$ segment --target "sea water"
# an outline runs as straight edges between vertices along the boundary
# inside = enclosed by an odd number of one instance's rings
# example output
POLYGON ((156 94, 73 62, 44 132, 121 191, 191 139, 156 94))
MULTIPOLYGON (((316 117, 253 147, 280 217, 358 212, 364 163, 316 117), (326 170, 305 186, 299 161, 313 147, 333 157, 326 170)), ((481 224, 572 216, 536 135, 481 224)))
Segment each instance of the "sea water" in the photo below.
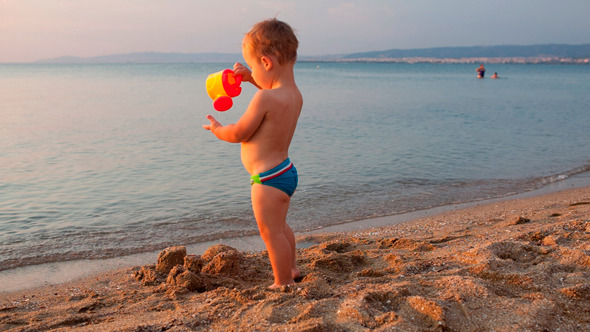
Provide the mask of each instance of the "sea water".
MULTIPOLYGON (((257 233, 249 199, 249 176, 240 164, 240 145, 221 142, 202 127, 209 113, 225 124, 238 120, 256 90, 247 83, 231 110, 222 113, 214 111, 204 88, 207 75, 233 65, 218 64, 0 65, 0 271, 29 265, 83 259, 99 259, 161 249, 170 245, 185 245, 257 233)), ((304 105, 289 155, 301 176, 287 220, 294 230, 300 232, 339 223, 521 193, 589 172, 590 168, 590 66, 488 64, 488 73, 497 71, 501 79, 477 79, 474 64, 318 63, 303 62, 296 65, 296 79, 304 97, 304 105)))

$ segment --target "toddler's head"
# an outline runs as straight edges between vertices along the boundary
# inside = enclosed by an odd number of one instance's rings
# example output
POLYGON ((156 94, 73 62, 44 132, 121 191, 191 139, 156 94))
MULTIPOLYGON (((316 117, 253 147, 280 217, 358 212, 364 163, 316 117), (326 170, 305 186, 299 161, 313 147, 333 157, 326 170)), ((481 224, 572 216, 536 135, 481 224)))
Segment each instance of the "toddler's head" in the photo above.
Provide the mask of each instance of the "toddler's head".
POLYGON ((254 25, 250 31, 245 35, 243 47, 248 47, 252 55, 259 61, 262 56, 275 56, 281 65, 287 63, 296 61, 298 44, 298 41, 293 30, 288 24, 274 18, 262 21, 254 25))

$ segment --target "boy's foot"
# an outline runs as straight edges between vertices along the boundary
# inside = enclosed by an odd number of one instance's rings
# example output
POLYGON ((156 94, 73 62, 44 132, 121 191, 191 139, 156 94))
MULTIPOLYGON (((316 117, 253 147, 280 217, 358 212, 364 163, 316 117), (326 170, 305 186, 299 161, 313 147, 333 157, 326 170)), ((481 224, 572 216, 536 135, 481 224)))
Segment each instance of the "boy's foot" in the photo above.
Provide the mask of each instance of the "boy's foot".
POLYGON ((296 283, 294 282, 292 283, 291 283, 283 285, 278 285, 274 284, 268 287, 269 290, 284 290, 290 287, 296 283))

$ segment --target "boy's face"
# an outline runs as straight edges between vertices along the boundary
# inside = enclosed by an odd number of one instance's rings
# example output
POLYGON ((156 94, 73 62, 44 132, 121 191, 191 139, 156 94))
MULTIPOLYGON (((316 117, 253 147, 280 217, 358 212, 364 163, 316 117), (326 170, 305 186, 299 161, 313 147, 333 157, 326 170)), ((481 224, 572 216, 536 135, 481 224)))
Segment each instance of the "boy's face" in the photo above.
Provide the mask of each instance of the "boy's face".
POLYGON ((267 71, 263 63, 262 64, 262 59, 257 58, 251 51, 250 44, 246 36, 243 42, 242 50, 244 59, 246 63, 250 68, 252 73, 252 77, 257 84, 264 88, 268 88, 265 85, 265 74, 267 71))

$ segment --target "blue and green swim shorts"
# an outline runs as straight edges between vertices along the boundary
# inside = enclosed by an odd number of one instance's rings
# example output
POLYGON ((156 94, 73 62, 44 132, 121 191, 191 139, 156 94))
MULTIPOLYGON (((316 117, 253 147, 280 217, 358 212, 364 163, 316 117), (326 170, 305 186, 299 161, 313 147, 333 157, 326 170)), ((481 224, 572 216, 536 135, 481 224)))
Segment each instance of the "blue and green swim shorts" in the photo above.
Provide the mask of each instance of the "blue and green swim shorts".
POLYGON ((251 185, 256 183, 270 186, 278 189, 286 193, 287 195, 292 196, 296 189, 298 182, 298 175, 295 167, 288 157, 286 160, 271 170, 255 175, 251 175, 250 181, 251 185))

